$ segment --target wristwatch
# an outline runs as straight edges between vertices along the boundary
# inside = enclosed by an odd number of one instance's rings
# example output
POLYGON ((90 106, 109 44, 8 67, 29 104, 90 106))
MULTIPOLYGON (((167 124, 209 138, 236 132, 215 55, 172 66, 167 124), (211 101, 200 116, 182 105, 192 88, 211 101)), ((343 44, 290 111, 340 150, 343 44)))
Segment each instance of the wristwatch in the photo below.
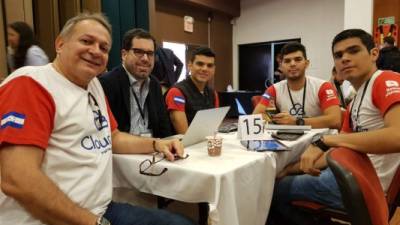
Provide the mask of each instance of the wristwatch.
POLYGON ((105 217, 101 216, 102 217, 99 217, 96 223, 96 225, 111 225, 111 224, 105 217))
POLYGON ((330 148, 329 146, 325 144, 323 139, 323 135, 319 134, 317 134, 312 137, 311 144, 319 148, 324 152, 328 151, 330 148))
POLYGON ((305 123, 304 119, 302 117, 298 117, 297 119, 296 117, 296 125, 304 125, 305 123))

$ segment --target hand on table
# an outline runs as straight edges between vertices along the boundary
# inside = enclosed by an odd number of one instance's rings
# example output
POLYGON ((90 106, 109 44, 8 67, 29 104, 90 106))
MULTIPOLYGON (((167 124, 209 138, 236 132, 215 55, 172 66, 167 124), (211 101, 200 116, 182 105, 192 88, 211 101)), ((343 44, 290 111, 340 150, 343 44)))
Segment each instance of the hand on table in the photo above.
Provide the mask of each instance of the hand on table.
POLYGON ((295 117, 291 115, 287 112, 282 112, 273 116, 273 117, 272 121, 277 124, 290 125, 295 125, 296 123, 296 117, 295 117))
POLYGON ((155 141, 155 145, 154 146, 156 151, 161 153, 164 154, 165 158, 170 161, 174 161, 175 159, 175 155, 176 155, 180 158, 184 158, 184 148, 182 142, 177 139, 165 140, 161 140, 159 139, 155 141))

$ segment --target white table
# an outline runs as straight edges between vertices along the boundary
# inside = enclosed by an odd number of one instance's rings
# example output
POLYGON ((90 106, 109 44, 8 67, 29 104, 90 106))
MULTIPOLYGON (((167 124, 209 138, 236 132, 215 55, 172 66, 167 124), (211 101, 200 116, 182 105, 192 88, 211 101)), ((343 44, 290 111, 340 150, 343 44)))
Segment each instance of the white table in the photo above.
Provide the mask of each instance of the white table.
POLYGON ((221 157, 208 156, 205 142, 188 147, 184 150, 190 155, 188 159, 171 162, 164 160, 156 164, 155 169, 159 171, 165 167, 169 169, 166 173, 158 177, 145 176, 139 173, 139 163, 146 159, 151 159, 151 155, 113 155, 114 174, 113 178, 114 188, 135 188, 142 192, 148 193, 185 202, 208 202, 210 206, 209 216, 212 225, 264 225, 267 217, 272 197, 275 179, 275 175, 289 163, 296 160, 310 142, 312 136, 316 133, 327 132, 327 128, 310 131, 295 142, 284 142, 292 150, 278 153, 268 152, 262 153, 246 151, 236 138, 236 134, 223 135, 224 139, 221 157))

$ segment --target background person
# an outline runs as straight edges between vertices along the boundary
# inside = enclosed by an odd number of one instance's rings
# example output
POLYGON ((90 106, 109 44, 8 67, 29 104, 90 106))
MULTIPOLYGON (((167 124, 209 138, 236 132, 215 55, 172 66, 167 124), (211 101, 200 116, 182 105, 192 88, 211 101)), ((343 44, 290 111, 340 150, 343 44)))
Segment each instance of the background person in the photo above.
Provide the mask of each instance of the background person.
POLYGON ((400 51, 395 45, 395 41, 393 37, 391 36, 386 36, 388 37, 384 37, 384 42, 382 46, 382 48, 379 52, 379 56, 377 61, 377 65, 378 69, 385 70, 391 70, 396 72, 400 72, 400 51))
POLYGON ((7 27, 8 51, 7 60, 8 58, 8 65, 11 71, 13 71, 21 67, 26 66, 33 66, 44 65, 49 62, 48 58, 44 51, 38 46, 34 38, 34 34, 32 30, 29 25, 24 22, 19 21, 9 24, 7 27))

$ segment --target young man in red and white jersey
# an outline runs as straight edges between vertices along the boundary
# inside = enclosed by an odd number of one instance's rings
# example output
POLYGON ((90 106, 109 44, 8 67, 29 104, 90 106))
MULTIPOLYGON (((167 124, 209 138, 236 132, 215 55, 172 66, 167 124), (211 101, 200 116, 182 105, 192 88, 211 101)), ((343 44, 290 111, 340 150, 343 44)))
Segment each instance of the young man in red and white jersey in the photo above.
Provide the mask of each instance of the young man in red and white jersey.
POLYGON ((400 112, 400 74, 390 71, 382 71, 377 69, 376 63, 379 53, 371 35, 360 29, 350 29, 337 34, 332 43, 332 51, 336 69, 340 75, 350 82, 357 92, 356 96, 350 104, 347 109, 341 132, 337 135, 317 135, 313 137, 312 143, 302 155, 300 163, 296 166, 288 166, 283 173, 304 172, 304 175, 287 176, 276 182, 273 204, 280 214, 289 216, 294 224, 302 224, 298 222, 308 219, 291 206, 290 202, 294 200, 308 200, 323 204, 333 208, 344 209, 339 188, 331 171, 327 166, 325 159, 325 153, 332 147, 345 147, 360 152, 367 153, 377 173, 384 191, 386 192, 400 163, 400 132, 400 121, 398 116, 400 112))
POLYGON ((331 83, 317 78, 305 75, 305 71, 309 64, 306 53, 305 47, 301 44, 297 42, 292 42, 285 45, 281 50, 282 58, 281 69, 285 75, 286 79, 271 86, 265 91, 258 105, 254 109, 253 114, 264 113, 274 99, 273 103, 280 113, 273 116, 272 121, 277 124, 296 125, 310 125, 314 128, 327 128, 339 129, 341 124, 341 116, 338 97, 331 83))
POLYGON ((215 61, 216 55, 209 47, 199 47, 194 50, 188 65, 191 75, 184 80, 174 85, 166 94, 166 103, 172 124, 177 134, 184 134, 192 121, 197 111, 212 108, 219 107, 219 101, 217 92, 208 86, 208 82, 214 77, 216 68, 215 61))

